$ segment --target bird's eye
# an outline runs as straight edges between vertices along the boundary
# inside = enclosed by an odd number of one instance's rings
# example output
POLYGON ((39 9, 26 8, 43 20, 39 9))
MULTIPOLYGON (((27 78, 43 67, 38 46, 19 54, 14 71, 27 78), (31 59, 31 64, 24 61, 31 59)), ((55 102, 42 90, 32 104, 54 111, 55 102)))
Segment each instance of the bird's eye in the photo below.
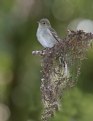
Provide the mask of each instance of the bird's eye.
POLYGON ((45 22, 41 22, 44 24, 45 26, 45 22))

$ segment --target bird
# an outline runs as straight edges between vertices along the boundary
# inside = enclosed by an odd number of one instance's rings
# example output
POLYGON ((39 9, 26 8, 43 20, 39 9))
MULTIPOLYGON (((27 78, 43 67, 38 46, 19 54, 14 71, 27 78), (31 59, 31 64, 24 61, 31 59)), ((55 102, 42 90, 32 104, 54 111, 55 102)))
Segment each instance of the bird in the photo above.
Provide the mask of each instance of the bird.
POLYGON ((57 34, 57 33, 52 27, 49 20, 46 18, 41 19, 38 23, 37 34, 36 32, 37 39, 44 48, 51 48, 57 43, 60 41, 61 41, 61 40, 57 34))

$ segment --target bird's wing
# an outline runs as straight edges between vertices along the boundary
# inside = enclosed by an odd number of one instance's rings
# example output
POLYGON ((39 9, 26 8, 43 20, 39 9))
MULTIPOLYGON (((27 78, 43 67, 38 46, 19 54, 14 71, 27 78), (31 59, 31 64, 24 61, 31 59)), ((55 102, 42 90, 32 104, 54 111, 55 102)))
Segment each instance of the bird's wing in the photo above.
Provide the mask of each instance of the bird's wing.
POLYGON ((51 32, 53 36, 58 42, 61 41, 61 40, 54 29, 50 27, 49 29, 51 32))

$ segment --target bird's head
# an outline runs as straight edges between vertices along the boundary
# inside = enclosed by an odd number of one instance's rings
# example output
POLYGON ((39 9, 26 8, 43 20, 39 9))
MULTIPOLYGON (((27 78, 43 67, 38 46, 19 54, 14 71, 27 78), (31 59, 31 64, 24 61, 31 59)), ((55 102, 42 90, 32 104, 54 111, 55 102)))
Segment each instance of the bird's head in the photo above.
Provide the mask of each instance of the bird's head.
POLYGON ((50 27, 51 25, 48 19, 44 18, 42 19, 38 22, 39 26, 46 27, 50 27))

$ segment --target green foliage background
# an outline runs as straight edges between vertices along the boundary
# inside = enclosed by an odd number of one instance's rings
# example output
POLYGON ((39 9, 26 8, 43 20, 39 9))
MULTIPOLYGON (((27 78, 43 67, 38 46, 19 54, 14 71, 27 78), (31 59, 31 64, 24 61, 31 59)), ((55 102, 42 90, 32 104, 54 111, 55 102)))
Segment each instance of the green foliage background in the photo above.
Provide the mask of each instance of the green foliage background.
MULTIPOLYGON (((67 28, 70 22, 75 19, 82 18, 93 19, 93 0, 6 0, 1 0, 0 3, 0 114, 0 121, 33 121, 31 120, 40 121, 40 115, 42 110, 40 92, 40 80, 41 76, 40 69, 40 57, 34 56, 32 54, 32 50, 38 50, 42 48, 40 44, 38 43, 36 38, 37 22, 40 19, 46 17, 51 21, 52 25, 58 33, 60 37, 66 36, 67 28)), ((88 59, 83 62, 82 66, 81 73, 77 87, 69 90, 69 89, 65 91, 62 101, 62 105, 61 111, 56 114, 55 118, 50 120, 57 121, 93 121, 93 66, 93 50, 89 50, 88 55, 88 59)))

